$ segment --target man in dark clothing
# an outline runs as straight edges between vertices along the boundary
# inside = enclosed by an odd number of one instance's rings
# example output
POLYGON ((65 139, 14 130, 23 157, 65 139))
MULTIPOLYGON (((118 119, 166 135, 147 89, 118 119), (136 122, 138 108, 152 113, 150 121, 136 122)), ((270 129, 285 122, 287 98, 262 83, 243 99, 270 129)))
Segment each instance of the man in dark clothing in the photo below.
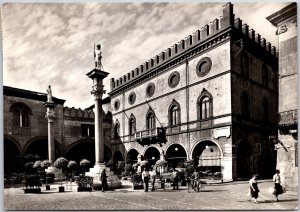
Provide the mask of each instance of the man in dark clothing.
POLYGON ((104 168, 101 174, 102 189, 102 193, 103 192, 106 190, 107 190, 108 185, 107 184, 107 180, 106 171, 104 168))
POLYGON ((178 191, 178 186, 179 178, 178 173, 174 168, 173 173, 173 177, 174 175, 173 182, 173 190, 175 190, 175 187, 178 191))

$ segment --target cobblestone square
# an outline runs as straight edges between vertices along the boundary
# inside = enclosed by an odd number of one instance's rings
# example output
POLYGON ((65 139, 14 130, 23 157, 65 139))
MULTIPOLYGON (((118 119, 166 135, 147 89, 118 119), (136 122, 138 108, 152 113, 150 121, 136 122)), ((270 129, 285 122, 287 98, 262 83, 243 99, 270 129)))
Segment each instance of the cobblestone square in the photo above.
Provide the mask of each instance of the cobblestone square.
POLYGON ((51 185, 51 190, 47 192, 43 186, 41 194, 24 194, 22 187, 8 188, 4 189, 4 210, 24 210, 22 211, 34 210, 40 211, 47 210, 126 210, 293 210, 298 208, 298 193, 292 191, 288 191, 279 197, 280 201, 275 203, 275 197, 268 192, 269 188, 274 184, 270 181, 264 181, 259 183, 259 187, 260 191, 258 200, 258 204, 249 201, 247 196, 248 186, 248 181, 235 182, 219 184, 206 184, 200 192, 191 191, 190 194, 184 185, 175 191, 168 187, 164 190, 158 189, 152 192, 145 192, 142 190, 132 190, 129 185, 124 188, 102 193, 101 191, 83 192, 77 192, 77 187, 75 183, 71 184, 65 184, 65 193, 58 193, 58 184, 51 185))

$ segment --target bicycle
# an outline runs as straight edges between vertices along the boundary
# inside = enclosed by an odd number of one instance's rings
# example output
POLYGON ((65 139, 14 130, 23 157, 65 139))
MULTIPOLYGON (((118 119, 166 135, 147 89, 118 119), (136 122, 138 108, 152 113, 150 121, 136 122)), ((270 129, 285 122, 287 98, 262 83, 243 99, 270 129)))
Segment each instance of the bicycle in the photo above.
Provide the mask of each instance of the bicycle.
POLYGON ((190 191, 190 189, 192 189, 198 192, 199 192, 201 187, 201 183, 200 179, 195 179, 197 180, 190 178, 188 180, 187 178, 188 188, 188 194, 190 191))

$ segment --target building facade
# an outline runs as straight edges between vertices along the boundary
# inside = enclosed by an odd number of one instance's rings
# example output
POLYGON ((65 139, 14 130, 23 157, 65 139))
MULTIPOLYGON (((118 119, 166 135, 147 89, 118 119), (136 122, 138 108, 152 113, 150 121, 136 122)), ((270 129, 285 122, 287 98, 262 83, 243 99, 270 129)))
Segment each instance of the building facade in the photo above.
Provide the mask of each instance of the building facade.
MULTIPOLYGON (((24 168, 24 163, 28 161, 44 160, 48 159, 48 132, 46 114, 46 109, 43 105, 47 100, 47 94, 5 86, 4 87, 4 162, 4 173, 21 172, 24 168)), ((54 124, 55 158, 63 156, 70 160, 74 160, 78 162, 84 158, 90 160, 92 166, 95 162, 94 120, 94 113, 92 108, 83 109, 79 109, 64 107, 65 100, 53 97, 53 100, 56 105, 54 110, 55 114, 54 124)), ((112 157, 110 144, 111 136, 111 122, 112 118, 110 112, 106 111, 103 121, 105 142, 105 161, 108 162, 112 157)), ((109 98, 103 100, 105 106, 110 104, 109 98)))
POLYGON ((213 21, 191 35, 175 44, 125 75, 117 79, 111 79, 111 90, 109 94, 111 99, 113 125, 112 142, 112 151, 120 151, 126 161, 137 162, 138 156, 154 165, 156 160, 165 158, 172 168, 180 166, 183 160, 194 160, 195 164, 204 170, 222 171, 224 180, 250 177, 254 172, 266 177, 270 176, 275 169, 276 156, 273 145, 268 139, 269 134, 276 132, 278 96, 278 85, 277 81, 278 67, 278 60, 275 48, 246 24, 243 24, 239 18, 235 19, 232 3, 224 5, 222 18, 213 21))
POLYGON ((277 150, 277 169, 281 170, 282 181, 287 188, 298 190, 298 118, 297 114, 298 108, 298 95, 297 82, 298 78, 297 71, 297 14, 297 3, 293 3, 266 18, 277 28, 276 35, 278 36, 279 46, 279 106, 278 140, 275 141, 275 147, 277 150))

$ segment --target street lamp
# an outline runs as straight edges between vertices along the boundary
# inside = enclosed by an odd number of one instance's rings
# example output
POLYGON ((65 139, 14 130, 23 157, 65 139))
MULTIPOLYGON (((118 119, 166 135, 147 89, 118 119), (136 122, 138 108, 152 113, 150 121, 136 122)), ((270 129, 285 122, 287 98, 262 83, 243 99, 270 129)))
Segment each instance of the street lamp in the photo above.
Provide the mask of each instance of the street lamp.
POLYGON ((176 146, 175 151, 178 151, 178 148, 176 146))

